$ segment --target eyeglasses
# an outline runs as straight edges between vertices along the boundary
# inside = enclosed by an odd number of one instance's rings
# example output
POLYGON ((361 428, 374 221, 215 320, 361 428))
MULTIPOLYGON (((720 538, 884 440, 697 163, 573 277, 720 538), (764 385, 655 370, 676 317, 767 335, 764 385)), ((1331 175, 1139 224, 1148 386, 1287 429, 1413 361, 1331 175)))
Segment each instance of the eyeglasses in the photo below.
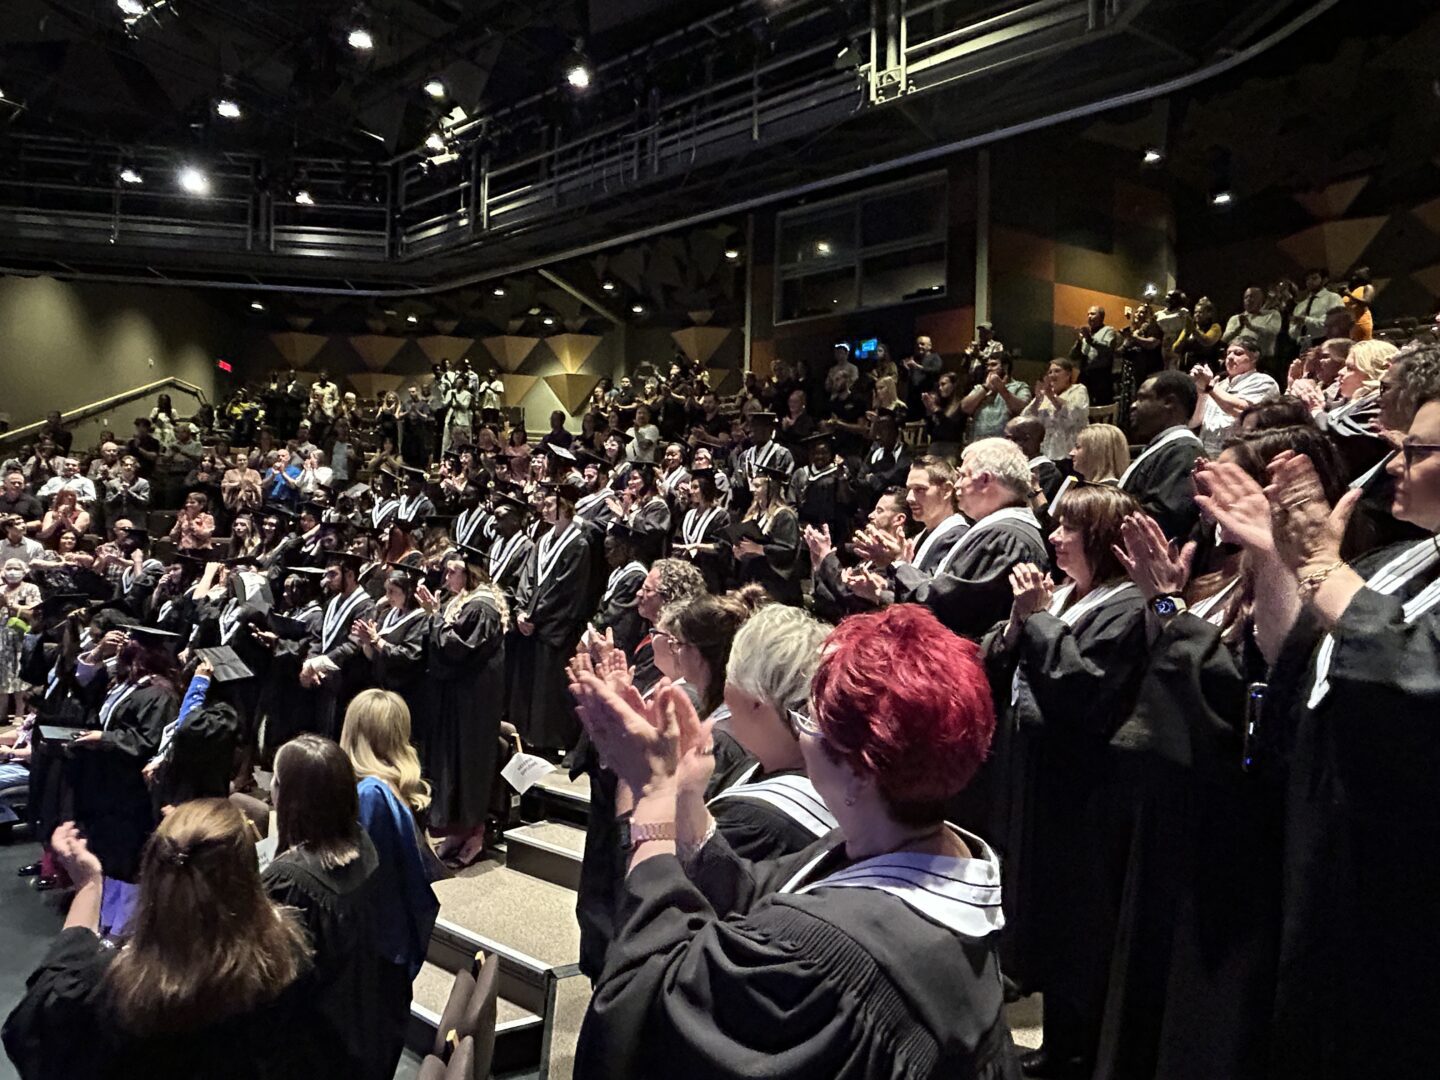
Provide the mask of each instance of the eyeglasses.
POLYGON ((788 714, 797 734, 802 734, 817 740, 824 740, 824 735, 817 721, 811 716, 804 712, 789 708, 788 714))
POLYGON ((688 643, 679 638, 673 633, 656 628, 652 630, 652 638, 664 638, 668 640, 669 646, 672 650, 677 650, 684 647, 688 643))
POLYGON ((1422 461, 1431 455, 1440 452, 1440 444, 1424 443, 1407 439, 1402 442, 1401 447, 1405 469, 1409 471, 1418 461, 1422 461))

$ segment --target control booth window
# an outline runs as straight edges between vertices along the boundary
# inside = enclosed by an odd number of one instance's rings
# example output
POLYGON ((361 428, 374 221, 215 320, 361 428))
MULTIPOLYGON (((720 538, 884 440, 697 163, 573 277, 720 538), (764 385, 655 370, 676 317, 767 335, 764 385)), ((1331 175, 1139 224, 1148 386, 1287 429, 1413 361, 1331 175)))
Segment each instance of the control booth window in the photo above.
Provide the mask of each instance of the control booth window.
POLYGON ((775 322, 786 322, 875 308, 945 295, 946 289, 948 206, 947 175, 942 171, 820 204, 780 212, 777 221, 777 277, 775 322))

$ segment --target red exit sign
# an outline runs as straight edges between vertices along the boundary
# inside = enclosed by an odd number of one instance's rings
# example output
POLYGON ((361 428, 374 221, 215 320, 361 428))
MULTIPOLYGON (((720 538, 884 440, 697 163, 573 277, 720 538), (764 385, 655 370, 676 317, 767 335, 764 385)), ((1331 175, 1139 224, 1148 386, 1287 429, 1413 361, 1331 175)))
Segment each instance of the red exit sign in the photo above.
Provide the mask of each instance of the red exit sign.
POLYGON ((217 360, 217 368, 221 371, 228 373, 232 372, 232 365, 228 362, 224 360, 217 360))

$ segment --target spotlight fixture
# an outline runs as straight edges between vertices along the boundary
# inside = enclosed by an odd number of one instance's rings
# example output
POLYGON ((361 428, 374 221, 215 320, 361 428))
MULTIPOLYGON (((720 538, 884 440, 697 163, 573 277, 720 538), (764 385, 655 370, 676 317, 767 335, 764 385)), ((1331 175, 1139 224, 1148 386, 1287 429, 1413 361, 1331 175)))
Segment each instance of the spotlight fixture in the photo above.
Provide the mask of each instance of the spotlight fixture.
POLYGON ((729 262, 735 262, 739 260, 741 256, 741 251, 737 248, 732 247, 725 249, 724 256, 729 262))
POLYGON ((141 173, 130 167, 122 167, 119 172, 119 178, 123 183, 133 185, 140 185, 144 183, 144 179, 141 173))
POLYGON ((601 285, 602 289, 607 292, 615 292, 617 288, 616 282, 606 279, 608 280, 603 281, 601 285))
POLYGON ((593 68, 584 50, 583 43, 577 39, 574 49, 567 60, 564 75, 565 81, 571 89, 582 92, 589 89, 592 84, 594 76, 593 68))
POLYGON ((146 6, 143 0, 117 0, 117 6, 122 13, 131 18, 138 18, 142 16, 146 13, 146 6))
POLYGON ((492 291, 492 295, 497 298, 503 298, 506 294, 505 287, 497 285, 492 291))
POLYGON ((432 98, 438 100, 445 98, 447 91, 445 83, 438 78, 431 78, 424 84, 423 88, 426 94, 432 98))
POLYGON ((816 242, 815 248, 816 254, 823 257, 833 254, 833 246, 828 240, 821 240, 816 242))
POLYGON ((1164 159, 1164 154, 1162 150, 1154 147, 1146 148, 1143 154, 1142 160, 1145 165, 1153 166, 1161 163, 1164 159))
POLYGON ((1223 190, 1215 192, 1211 199, 1212 205, 1218 207, 1229 206, 1233 201, 1233 194, 1228 190, 1223 190))
POLYGON ((315 201, 310 192, 306 189, 300 189, 295 192, 294 197, 294 201, 297 205, 308 206, 315 206, 315 201))
POLYGON ((436 153, 443 153, 446 149, 446 142, 444 136, 438 132, 432 132, 427 137, 424 143, 426 149, 436 153))
POLYGON ((1157 285, 1152 282, 1147 282, 1143 288, 1142 295, 1145 300, 1152 300, 1159 296, 1159 290, 1157 285))
POLYGON ((253 300, 249 305, 251 309, 258 312, 262 312, 266 310, 265 306, 260 300, 253 300))
POLYGON ((636 303, 631 306, 631 312, 636 315, 643 315, 645 312, 645 308, 641 303, 636 303))
POLYGON ((547 315, 541 320, 546 327, 554 326, 556 321, 554 317, 547 315))
POLYGON ((535 306, 528 309, 528 314, 532 316, 537 316, 542 314, 542 310, 539 306, 535 306))
POLYGON ((182 189, 193 195, 209 195, 211 188, 210 178, 202 171, 194 166, 187 165, 180 169, 178 175, 178 181, 182 189))
POLYGON ((214 106, 216 114, 222 118, 232 120, 240 120, 243 114, 240 105, 232 99, 223 98, 216 101, 214 106))
POLYGON ((406 320, 408 324, 418 324, 419 321, 418 316, 412 313, 406 316, 406 320))
POLYGON ((374 46, 373 37, 368 29, 361 27, 357 27, 350 30, 347 37, 347 43, 354 49, 358 51, 370 51, 374 46))

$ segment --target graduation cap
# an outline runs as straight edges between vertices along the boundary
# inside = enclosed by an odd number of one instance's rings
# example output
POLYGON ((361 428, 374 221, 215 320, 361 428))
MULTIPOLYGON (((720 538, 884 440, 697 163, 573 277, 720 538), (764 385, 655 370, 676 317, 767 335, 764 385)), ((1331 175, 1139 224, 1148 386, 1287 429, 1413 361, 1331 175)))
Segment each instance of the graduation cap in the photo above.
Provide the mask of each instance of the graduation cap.
POLYGON ((342 492, 341 497, 353 500, 357 500, 371 490, 369 485, 362 483, 356 483, 342 492))
POLYGON ((141 625, 133 625, 128 628, 127 632, 130 637, 148 646, 155 647, 175 647, 180 642, 180 634, 157 627, 141 625))
POLYGON ((632 442, 633 438, 624 431, 618 428, 613 428, 606 435, 607 440, 612 437, 618 440, 623 448, 632 442))
POLYGON ((392 480, 398 481, 402 479, 400 473, 396 471, 394 466, 387 462, 378 469, 378 475, 390 478, 392 480))
POLYGON ((708 480, 713 483, 718 472, 712 467, 701 467, 699 468, 692 468, 688 471, 692 479, 701 480, 708 480))
POLYGON ((337 550, 326 552, 324 558, 326 568, 338 563, 342 567, 350 569, 358 575, 363 568, 367 561, 363 556, 350 552, 337 550))
POLYGON ((233 648, 226 646, 196 649, 196 654, 198 658, 208 661, 214 670, 212 680, 218 683, 230 682, 252 677, 255 673, 243 662, 233 648))
POLYGON ((273 516, 282 521, 293 523, 299 517, 294 511, 287 507, 279 504, 270 504, 264 508, 262 517, 268 517, 273 516))
POLYGON ((567 448, 553 442, 546 444, 545 449, 550 456, 564 462, 573 463, 577 462, 576 455, 567 448))
POLYGON ((577 485, 564 481, 546 481, 541 485, 545 491, 569 502, 574 503, 584 496, 585 492, 577 485))
POLYGON ((472 546, 463 544, 456 544, 452 554, 458 554, 468 565, 489 571, 489 557, 488 553, 472 546))
POLYGON ((407 482, 419 482, 424 483, 427 478, 427 474, 425 470, 420 468, 409 466, 402 466, 404 477, 399 477, 407 482))
POLYGON ((579 463, 583 465, 592 465, 602 469, 609 470, 614 467, 613 463, 602 456, 587 450, 581 450, 575 455, 579 463))
POLYGON ((782 483, 788 483, 790 476, 789 472, 767 465, 756 465, 754 468, 755 473, 765 476, 775 481, 782 483))
POLYGON ((86 609, 90 603, 90 597, 84 593, 74 592, 57 592, 45 597, 40 604, 38 610, 41 615, 48 619, 54 620, 70 615, 81 609, 86 609))
POLYGON ((812 447, 824 443, 833 442, 834 436, 832 432, 828 431, 822 431, 816 433, 801 440, 801 444, 808 447, 812 447))
POLYGON ((413 583, 417 583, 426 575, 425 567, 399 562, 386 562, 387 573, 394 572, 402 573, 411 579, 413 583))
POLYGON ((629 525, 622 521, 616 520, 610 524, 606 532, 606 538, 612 537, 623 543, 632 545, 636 542, 637 534, 629 525))
POLYGON ((148 529, 137 526, 136 527, 126 528, 122 530, 126 539, 131 539, 142 545, 149 545, 151 538, 148 529))
POLYGON ((531 512, 529 504, 523 500, 515 497, 509 493, 497 492, 492 498, 493 508, 497 511, 506 509, 523 514, 527 514, 531 512))
POLYGON ((301 507, 302 512, 308 513, 318 519, 322 518, 324 511, 329 508, 326 503, 312 499, 304 502, 301 507))

